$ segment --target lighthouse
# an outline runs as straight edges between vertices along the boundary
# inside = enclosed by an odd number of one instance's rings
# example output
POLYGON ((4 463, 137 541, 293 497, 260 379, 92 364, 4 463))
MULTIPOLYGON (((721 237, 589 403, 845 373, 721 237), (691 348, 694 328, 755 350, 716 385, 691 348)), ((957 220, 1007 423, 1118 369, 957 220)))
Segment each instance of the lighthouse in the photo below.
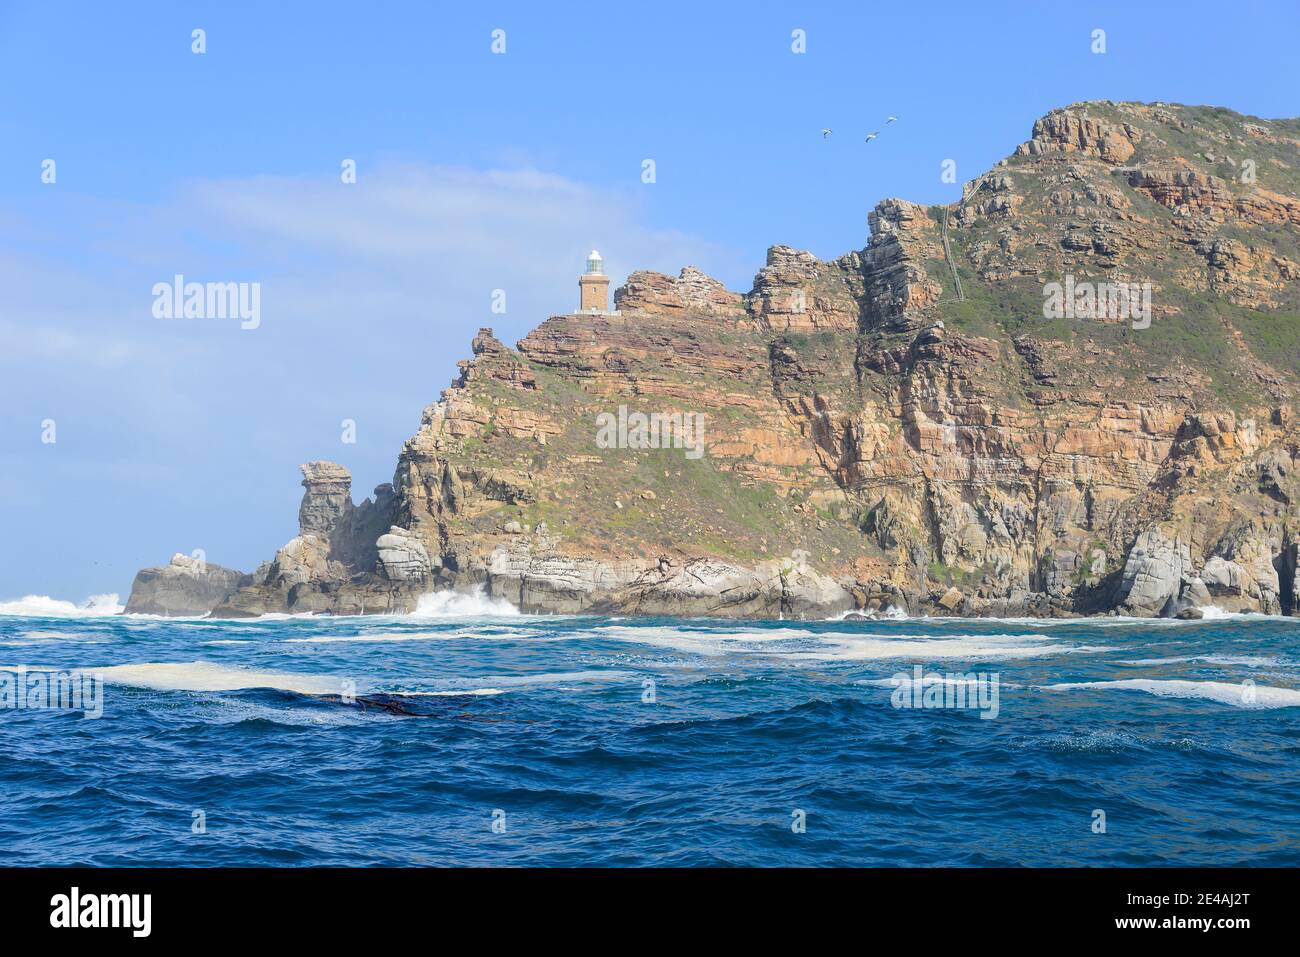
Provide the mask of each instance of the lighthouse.
POLYGON ((583 313, 605 313, 609 312, 608 295, 609 278, 604 272, 603 261, 598 251, 592 250, 586 262, 586 271, 579 277, 580 297, 579 311, 583 313))

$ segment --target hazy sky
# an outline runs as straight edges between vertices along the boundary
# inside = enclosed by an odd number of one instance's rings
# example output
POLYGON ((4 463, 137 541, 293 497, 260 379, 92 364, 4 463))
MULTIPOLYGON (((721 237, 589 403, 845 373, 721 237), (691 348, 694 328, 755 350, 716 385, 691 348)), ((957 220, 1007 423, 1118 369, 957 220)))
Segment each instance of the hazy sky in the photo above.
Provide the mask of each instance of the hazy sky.
POLYGON ((1104 98, 1211 103, 1266 117, 1300 115, 1294 53, 1300 5, 1292 3, 698 3, 17 3, 0 1, 0 600, 34 592, 77 601, 94 592, 128 592, 135 569, 202 547, 211 561, 248 570, 295 534, 300 462, 325 457, 352 468, 357 500, 392 475, 397 453, 485 324, 511 344, 551 313, 573 309, 585 253, 598 246, 616 285, 635 267, 675 272, 689 262, 745 291, 771 243, 791 244, 830 258, 867 243, 867 212, 887 195, 928 203, 958 199, 961 187, 940 182, 940 163, 955 159, 960 182, 977 176, 1027 137, 1035 117, 1076 100, 1104 98), (152 286, 180 274, 197 281, 261 283, 261 324, 154 318, 152 286), (900 118, 868 146, 863 137, 893 114, 900 118), (1106 54, 1090 52, 1092 30, 1106 30, 1106 54), (506 290, 506 315, 491 313, 493 289, 506 290), (342 442, 342 420, 356 420, 357 443, 342 442), (357 183, 341 182, 343 160, 356 161, 357 183), (192 53, 194 29, 206 30, 206 53, 192 53), (792 52, 793 30, 806 31, 806 53, 792 52), (505 31, 505 54, 491 52, 496 29, 505 31), (55 160, 55 183, 41 182, 46 159, 55 160), (654 160, 655 182, 643 183, 643 161, 654 160))

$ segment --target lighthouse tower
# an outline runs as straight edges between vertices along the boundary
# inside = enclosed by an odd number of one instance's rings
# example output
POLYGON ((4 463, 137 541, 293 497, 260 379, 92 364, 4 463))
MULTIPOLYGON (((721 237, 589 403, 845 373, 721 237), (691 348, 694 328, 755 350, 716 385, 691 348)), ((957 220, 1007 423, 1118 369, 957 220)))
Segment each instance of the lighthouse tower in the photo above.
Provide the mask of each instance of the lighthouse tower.
POLYGON ((602 259, 598 251, 593 250, 587 260, 585 273, 579 278, 580 294, 580 313, 608 313, 608 291, 609 279, 604 272, 602 259))

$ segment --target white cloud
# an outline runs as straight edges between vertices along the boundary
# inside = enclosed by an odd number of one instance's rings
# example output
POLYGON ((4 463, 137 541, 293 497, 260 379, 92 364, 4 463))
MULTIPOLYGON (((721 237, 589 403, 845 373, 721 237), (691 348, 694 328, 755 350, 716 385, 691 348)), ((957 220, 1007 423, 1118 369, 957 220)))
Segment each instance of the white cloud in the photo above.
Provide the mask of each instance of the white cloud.
POLYGON ((590 247, 601 247, 612 271, 652 268, 675 272, 683 265, 731 266, 734 257, 726 250, 676 232, 652 229, 643 224, 644 211, 635 193, 599 190, 532 169, 478 171, 459 167, 396 165, 361 173, 358 184, 348 186, 335 179, 304 180, 267 177, 196 185, 190 197, 199 213, 224 225, 271 261, 287 262, 285 248, 341 260, 355 269, 379 268, 384 276, 406 275, 414 296, 421 299, 461 289, 488 297, 485 290, 516 283, 529 293, 563 287, 566 293, 548 305, 546 312, 571 309, 576 276, 590 247))

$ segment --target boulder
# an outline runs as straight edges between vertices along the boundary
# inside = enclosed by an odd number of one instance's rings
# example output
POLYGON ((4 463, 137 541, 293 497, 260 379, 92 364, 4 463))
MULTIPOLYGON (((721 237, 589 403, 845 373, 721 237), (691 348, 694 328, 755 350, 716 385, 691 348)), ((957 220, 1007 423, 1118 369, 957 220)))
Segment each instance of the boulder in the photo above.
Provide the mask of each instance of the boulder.
POLYGON ((278 551, 272 564, 268 577, 270 583, 291 588, 301 584, 316 584, 346 578, 346 572, 329 561, 329 546, 327 541, 316 535, 304 534, 293 538, 278 551))
POLYGON ((954 587, 950 587, 935 603, 949 612, 955 611, 962 604, 964 597, 961 591, 954 587))
POLYGON ((424 582, 431 577, 434 566, 423 543, 401 527, 393 526, 388 532, 377 539, 378 569, 386 580, 396 582, 424 582))
POLYGON ((1252 522, 1232 529, 1218 544, 1202 571, 1201 576, 1215 604, 1227 611, 1280 614, 1287 583, 1283 583, 1279 565, 1284 570, 1285 562, 1277 562, 1276 557, 1285 553, 1281 535, 1264 524, 1252 522))
POLYGON ((1176 535, 1172 535, 1158 525, 1139 534, 1129 552, 1116 594, 1116 605, 1123 613, 1139 617, 1153 617, 1163 614, 1168 606, 1180 596, 1185 575, 1190 578, 1191 562, 1189 546, 1176 535))

